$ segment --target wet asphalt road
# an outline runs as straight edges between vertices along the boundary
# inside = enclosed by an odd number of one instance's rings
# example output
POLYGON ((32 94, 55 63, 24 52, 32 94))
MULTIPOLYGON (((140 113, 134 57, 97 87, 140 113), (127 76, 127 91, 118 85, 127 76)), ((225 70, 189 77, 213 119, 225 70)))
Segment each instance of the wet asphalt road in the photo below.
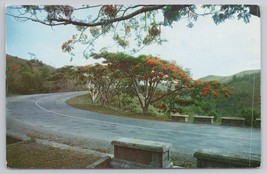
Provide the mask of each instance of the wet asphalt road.
POLYGON ((70 93, 43 94, 20 96, 7 98, 6 104, 7 128, 10 129, 8 122, 9 119, 17 120, 23 123, 32 125, 45 131, 45 129, 62 134, 69 134, 91 138, 93 137, 110 143, 114 139, 121 137, 133 138, 171 143, 175 151, 186 154, 192 154, 196 151, 203 148, 218 148, 224 151, 239 153, 250 153, 261 154, 261 137, 260 139, 261 130, 257 128, 233 127, 213 125, 166 122, 152 121, 120 117, 91 112, 74 108, 66 104, 65 101, 70 98, 85 92, 72 92, 70 93))

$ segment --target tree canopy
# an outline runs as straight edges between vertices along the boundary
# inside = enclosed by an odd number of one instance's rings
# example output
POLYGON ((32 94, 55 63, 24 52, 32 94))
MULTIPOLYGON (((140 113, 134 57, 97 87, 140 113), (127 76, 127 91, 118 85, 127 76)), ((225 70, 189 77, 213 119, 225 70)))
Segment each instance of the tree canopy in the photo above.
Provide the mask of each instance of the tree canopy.
MULTIPOLYGON (((133 95, 137 98, 142 109, 145 115, 149 107, 149 106, 161 100, 170 96, 175 96, 175 98, 191 99, 194 98, 202 98, 208 96, 213 96, 217 97, 221 93, 227 96, 231 93, 227 88, 224 88, 222 84, 218 82, 214 81, 203 82, 199 81, 195 81, 190 77, 190 73, 186 71, 181 67, 172 62, 148 55, 142 55, 135 57, 122 53, 115 53, 103 52, 101 53, 93 53, 91 56, 96 59, 100 58, 104 58, 104 62, 111 72, 115 72, 119 71, 122 79, 128 80, 126 84, 128 88, 132 91, 133 95)), ((113 82, 116 80, 110 77, 105 77, 113 82)))
POLYGON ((92 51, 94 51, 94 43, 101 35, 111 34, 115 42, 122 48, 130 48, 132 53, 137 52, 145 46, 155 43, 161 44, 165 41, 163 36, 161 34, 162 27, 172 27, 173 23, 185 18, 186 18, 188 22, 187 26, 191 28, 200 16, 210 16, 213 20, 215 24, 219 24, 228 19, 237 18, 238 20, 242 20, 247 24, 250 20, 251 15, 260 17, 259 7, 255 5, 198 5, 189 4, 185 5, 84 5, 80 6, 58 5, 32 5, 10 6, 9 5, 7 14, 15 18, 20 21, 26 21, 28 20, 46 25, 52 27, 56 26, 75 25, 79 33, 74 35, 62 45, 62 50, 73 55, 73 50, 76 43, 87 45, 87 47, 84 51, 84 55, 87 59, 92 51))

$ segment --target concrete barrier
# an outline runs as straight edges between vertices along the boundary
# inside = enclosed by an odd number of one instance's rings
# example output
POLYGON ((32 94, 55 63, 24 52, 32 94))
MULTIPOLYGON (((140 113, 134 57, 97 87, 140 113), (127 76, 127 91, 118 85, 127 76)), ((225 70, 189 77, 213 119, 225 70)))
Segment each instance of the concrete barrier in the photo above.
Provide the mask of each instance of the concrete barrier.
POLYGON ((221 125, 234 126, 241 126, 241 127, 245 125, 245 118, 237 117, 221 117, 221 125))
POLYGON ((261 162, 260 155, 256 154, 242 153, 237 154, 228 152, 222 151, 218 149, 203 149, 194 153, 194 157, 197 158, 197 167, 200 168, 254 168, 259 167, 261 162))
POLYGON ((181 122, 185 122, 183 123, 188 122, 188 120, 189 116, 187 115, 176 115, 174 114, 170 116, 173 121, 181 122))
POLYGON ((149 141, 136 139, 126 138, 119 138, 119 139, 112 141, 111 144, 114 145, 114 157, 111 162, 110 164, 111 168, 170 168, 174 165, 173 164, 170 160, 170 149, 172 145, 168 143, 157 142, 153 141, 149 141))
POLYGON ((261 118, 256 118, 255 123, 255 127, 260 128, 261 128, 261 118))
POLYGON ((214 116, 194 116, 194 123, 209 124, 213 124, 214 116))

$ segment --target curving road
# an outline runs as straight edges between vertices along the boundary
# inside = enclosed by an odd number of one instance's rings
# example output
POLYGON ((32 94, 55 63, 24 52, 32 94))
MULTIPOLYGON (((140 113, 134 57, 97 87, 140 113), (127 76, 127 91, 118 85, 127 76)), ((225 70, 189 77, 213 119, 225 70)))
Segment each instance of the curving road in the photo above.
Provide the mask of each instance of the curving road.
POLYGON ((6 101, 6 111, 7 129, 15 129, 13 124, 10 120, 16 121, 27 126, 26 127, 44 131, 46 130, 55 133, 72 135, 74 137, 83 137, 87 139, 95 139, 109 144, 114 139, 120 137, 126 137, 165 142, 172 143, 174 151, 186 154, 192 154, 199 149, 204 148, 219 148, 228 152, 234 152, 241 153, 243 152, 260 154, 261 150, 261 137, 260 139, 261 130, 257 128, 245 128, 197 124, 192 124, 169 122, 152 121, 120 117, 91 112, 74 108, 66 104, 65 101, 70 98, 85 92, 72 92, 66 93, 44 94, 8 97, 6 101))

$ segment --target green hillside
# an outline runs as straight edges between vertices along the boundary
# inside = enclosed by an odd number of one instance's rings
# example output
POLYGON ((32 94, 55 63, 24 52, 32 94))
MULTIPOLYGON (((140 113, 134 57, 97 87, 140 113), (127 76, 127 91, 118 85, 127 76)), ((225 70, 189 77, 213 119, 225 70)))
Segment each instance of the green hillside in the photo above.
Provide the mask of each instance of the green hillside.
POLYGON ((47 65, 40 61, 36 59, 28 60, 22 59, 14 56, 8 55, 6 55, 6 91, 7 95, 18 94, 26 94, 41 93, 48 92, 49 90, 50 85, 48 81, 47 80, 51 74, 56 69, 51 66, 47 65))
POLYGON ((61 68, 55 68, 51 66, 45 64, 41 61, 36 59, 28 60, 9 55, 6 55, 6 95, 27 94, 43 93, 54 92, 73 91, 84 90, 84 81, 81 79, 82 75, 79 71, 79 67, 71 66, 65 66, 61 68))
POLYGON ((217 108, 223 117, 224 116, 240 116, 240 113, 243 108, 251 108, 253 107, 256 111, 260 113, 261 105, 260 86, 261 82, 260 80, 261 78, 260 71, 257 70, 258 72, 250 74, 246 74, 240 77, 241 76, 235 75, 233 79, 228 83, 228 87, 233 93, 233 94, 226 98, 222 96, 219 97, 216 101, 217 108))

